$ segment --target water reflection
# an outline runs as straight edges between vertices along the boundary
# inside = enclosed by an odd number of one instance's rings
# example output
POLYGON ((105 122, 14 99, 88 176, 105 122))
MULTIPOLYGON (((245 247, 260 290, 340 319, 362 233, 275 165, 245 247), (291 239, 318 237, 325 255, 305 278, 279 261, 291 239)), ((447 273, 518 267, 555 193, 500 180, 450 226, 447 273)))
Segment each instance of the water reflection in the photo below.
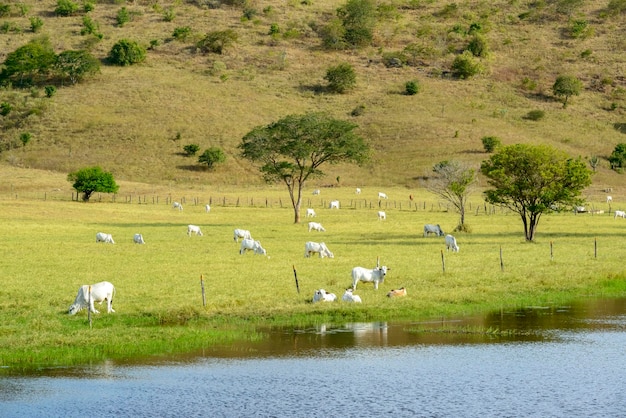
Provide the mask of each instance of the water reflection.
POLYGON ((37 377, 16 377, 0 379, 0 416, 109 416, 322 417, 398 416, 403 417, 555 417, 622 416, 626 406, 626 397, 623 393, 623 371, 626 366, 626 299, 581 301, 563 306, 540 306, 511 311, 503 310, 479 317, 425 322, 401 323, 376 322, 302 328, 268 328, 263 342, 209 350, 150 364, 128 365, 112 362, 82 368, 45 370, 37 377), (98 398, 97 409, 77 409, 76 405, 92 406, 94 398, 98 398))

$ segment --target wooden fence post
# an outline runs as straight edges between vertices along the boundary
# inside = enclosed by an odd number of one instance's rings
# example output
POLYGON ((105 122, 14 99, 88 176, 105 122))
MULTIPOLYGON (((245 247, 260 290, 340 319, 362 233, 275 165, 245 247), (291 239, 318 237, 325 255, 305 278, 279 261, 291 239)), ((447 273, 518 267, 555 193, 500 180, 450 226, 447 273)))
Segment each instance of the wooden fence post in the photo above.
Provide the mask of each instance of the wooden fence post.
POLYGON ((292 265, 294 274, 295 282, 298 295, 300 293, 298 280, 296 270, 295 265, 292 265))
POLYGON ((203 276, 202 273, 200 278, 202 297, 203 307, 206 307, 205 292, 203 276))

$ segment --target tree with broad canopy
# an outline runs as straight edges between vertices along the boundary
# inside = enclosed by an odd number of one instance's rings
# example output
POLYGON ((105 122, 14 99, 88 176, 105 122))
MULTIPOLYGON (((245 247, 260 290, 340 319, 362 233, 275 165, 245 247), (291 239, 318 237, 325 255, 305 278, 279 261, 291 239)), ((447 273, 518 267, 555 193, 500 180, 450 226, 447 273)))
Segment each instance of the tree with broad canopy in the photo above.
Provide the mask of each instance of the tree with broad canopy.
POLYGON ((519 214, 524 226, 525 239, 529 242, 534 240, 537 226, 543 213, 550 212, 555 208, 570 208, 584 202, 580 195, 583 189, 591 184, 591 172, 581 158, 573 159, 565 153, 547 145, 516 144, 504 147, 481 164, 481 173, 487 177, 489 185, 494 188, 485 191, 485 200, 489 203, 505 207, 519 214))
POLYGON ((284 182, 288 189, 295 215, 295 223, 299 223, 303 188, 307 180, 325 175, 319 168, 325 163, 334 164, 344 162, 363 164, 369 157, 370 149, 362 137, 353 132, 358 126, 350 122, 334 119, 322 113, 308 113, 303 115, 290 115, 268 125, 256 127, 244 136, 239 146, 243 157, 253 162, 260 163, 260 170, 267 182, 284 182))
POLYGON ((75 172, 69 173, 67 177, 68 181, 73 182, 73 188, 78 192, 83 193, 83 201, 87 202, 94 192, 105 193, 116 193, 119 189, 111 173, 103 171, 100 167, 95 166, 81 169, 75 172))

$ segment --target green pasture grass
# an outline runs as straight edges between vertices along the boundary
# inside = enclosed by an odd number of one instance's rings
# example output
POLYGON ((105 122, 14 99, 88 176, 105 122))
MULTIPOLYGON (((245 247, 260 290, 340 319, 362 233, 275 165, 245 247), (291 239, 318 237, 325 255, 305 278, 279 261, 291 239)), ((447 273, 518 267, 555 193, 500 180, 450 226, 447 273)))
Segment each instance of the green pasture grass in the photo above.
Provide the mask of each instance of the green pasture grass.
POLYGON ((403 188, 385 190, 391 199, 379 203, 387 213, 387 221, 377 221, 378 201, 373 198, 378 189, 367 188, 357 197, 353 188, 322 189, 322 195, 308 197, 304 205, 314 207, 327 232, 307 232, 306 219, 296 225, 284 191, 270 188, 264 191, 230 190, 229 197, 240 195, 240 202, 267 197, 272 205, 221 205, 216 199, 209 214, 204 212, 205 193, 201 204, 187 203, 181 213, 166 203, 95 203, 3 197, 0 201, 0 276, 0 365, 15 369, 54 365, 80 364, 107 358, 120 361, 155 355, 165 356, 238 341, 261 339, 255 325, 303 325, 382 320, 412 320, 457 316, 496 308, 561 303, 576 297, 623 296, 626 291, 625 249, 615 244, 624 234, 626 223, 607 214, 553 214, 542 217, 535 243, 525 243, 519 216, 503 210, 486 210, 476 195, 467 219, 474 232, 456 234, 460 253, 447 253, 441 237, 422 237, 424 223, 439 223, 447 233, 455 227, 459 216, 423 192, 416 194, 411 204, 403 188), (363 304, 311 303, 314 290, 323 288, 340 296, 351 283, 351 269, 356 266, 374 267, 378 261, 391 269, 378 291, 370 284, 359 283, 356 292, 363 300, 363 304), (103 304, 89 327, 86 310, 70 317, 66 312, 80 286, 105 280, 115 284, 114 314, 107 314, 103 304), (240 253, 233 239, 234 228, 249 229, 267 250, 268 257, 240 253), (325 242, 335 255, 334 259, 304 258, 305 241, 325 242), (115 245, 95 243, 95 233, 100 231, 113 234, 115 245), (387 299, 386 292, 402 286, 408 289, 407 298, 387 299), (186 236, 187 224, 200 225, 204 236, 186 236), (340 210, 328 210, 325 203, 335 197, 343 203, 340 210), (143 233, 146 245, 133 244, 133 233, 143 233), (201 277, 205 288, 206 306, 202 304, 201 277), (294 267, 301 292, 296 291, 294 267))

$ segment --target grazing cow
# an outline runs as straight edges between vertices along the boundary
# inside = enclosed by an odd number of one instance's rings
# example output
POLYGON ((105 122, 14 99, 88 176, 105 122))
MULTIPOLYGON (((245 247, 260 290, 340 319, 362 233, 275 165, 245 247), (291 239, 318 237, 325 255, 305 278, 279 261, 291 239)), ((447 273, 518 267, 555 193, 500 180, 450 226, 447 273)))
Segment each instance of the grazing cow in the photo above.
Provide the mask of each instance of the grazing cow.
POLYGON ((354 193, 358 194, 361 194, 361 189, 360 188, 356 188, 356 192, 354 193))
POLYGON ((330 209, 339 209, 340 207, 340 202, 337 200, 332 200, 334 201, 330 201, 329 206, 330 209))
POLYGON ((308 225, 308 231, 311 232, 311 230, 315 230, 317 231, 324 232, 326 231, 324 227, 319 223, 315 222, 309 222, 308 225))
POLYGON ((246 239, 252 239, 251 234, 249 230, 239 229, 235 229, 234 232, 234 241, 237 242, 239 238, 246 239))
POLYGON ((612 196, 607 196, 606 199, 606 203, 611 203, 613 200, 612 196))
POLYGON ((586 212, 586 208, 583 206, 575 206, 574 211, 576 213, 584 213, 586 212))
POLYGON ((389 292, 387 293, 387 297, 391 298, 394 297, 403 297, 407 295, 407 292, 405 288, 403 287, 402 287, 398 289, 393 289, 389 292))
POLYGON ((111 282, 103 281, 90 286, 88 285, 83 285, 79 287, 78 293, 73 304, 69 308, 68 313, 72 316, 84 308, 89 308, 92 313, 99 313, 99 311, 95 309, 94 302, 98 302, 101 304, 106 298, 107 302, 107 313, 115 312, 112 306, 115 289, 111 282), (91 298, 89 297, 90 293, 89 289, 91 286, 91 298))
POLYGON ((315 303, 320 301, 325 302, 333 302, 337 300, 337 296, 335 294, 326 292, 324 289, 319 289, 314 292, 313 300, 311 300, 315 303))
POLYGON ((240 255, 243 255, 247 251, 253 251, 255 255, 259 254, 260 255, 267 255, 266 250, 262 247, 260 242, 249 238, 242 239, 240 250, 240 255))
POLYGON ((133 239, 134 243, 139 244, 145 244, 144 238, 143 238, 142 234, 138 233, 135 233, 133 239))
POLYGON ((330 258, 334 258, 334 254, 330 251, 324 242, 318 243, 309 241, 305 243, 305 251, 304 256, 308 258, 315 253, 319 253, 319 258, 329 257, 330 258))
POLYGON ((347 290, 346 288, 344 295, 342 296, 342 300, 346 302, 358 303, 362 303, 360 296, 356 295, 353 294, 353 290, 352 288, 348 288, 347 290))
POLYGON ((449 250, 451 249, 454 252, 459 252, 459 247, 454 236, 453 236, 449 234, 445 236, 445 239, 446 249, 449 250))
POLYGON ((311 208, 307 208, 306 213, 306 217, 315 217, 316 215, 316 214, 315 210, 311 208))
POLYGON ((208 213, 210 212, 211 208, 209 204, 206 204, 205 208, 205 212, 208 213))
POLYGON ((102 232, 98 232, 96 235, 96 243, 101 242, 105 243, 109 243, 114 244, 114 241, 111 234, 104 233, 102 232))
POLYGON ((424 226, 424 237, 427 237, 429 233, 430 234, 432 233, 438 236, 444 236, 444 233, 439 224, 435 225, 431 224, 427 224, 425 225, 424 226))
POLYGON ((320 194, 320 190, 319 189, 315 189, 312 193, 314 195, 318 195, 320 194))
POLYGON ((616 210, 614 215, 614 219, 619 218, 617 217, 626 218, 626 211, 616 210))
POLYGON ((383 282, 387 272, 389 270, 386 266, 383 266, 372 269, 368 269, 361 267, 354 267, 352 270, 352 287, 355 291, 358 281, 366 282, 373 282, 375 289, 378 289, 379 282, 383 282))
POLYGON ((380 192, 378 192, 378 198, 381 199, 388 199, 388 195, 387 197, 386 193, 380 192))
POLYGON ((172 207, 175 209, 179 209, 177 210, 182 211, 183 209, 183 207, 181 203, 177 202, 173 202, 172 207))
POLYGON ((201 231, 200 227, 196 225, 190 225, 192 224, 188 225, 187 235, 190 236, 193 234, 195 234, 199 236, 202 236, 203 234, 201 231))
POLYGON ((378 211, 378 220, 386 220, 386 213, 383 211, 378 211))

